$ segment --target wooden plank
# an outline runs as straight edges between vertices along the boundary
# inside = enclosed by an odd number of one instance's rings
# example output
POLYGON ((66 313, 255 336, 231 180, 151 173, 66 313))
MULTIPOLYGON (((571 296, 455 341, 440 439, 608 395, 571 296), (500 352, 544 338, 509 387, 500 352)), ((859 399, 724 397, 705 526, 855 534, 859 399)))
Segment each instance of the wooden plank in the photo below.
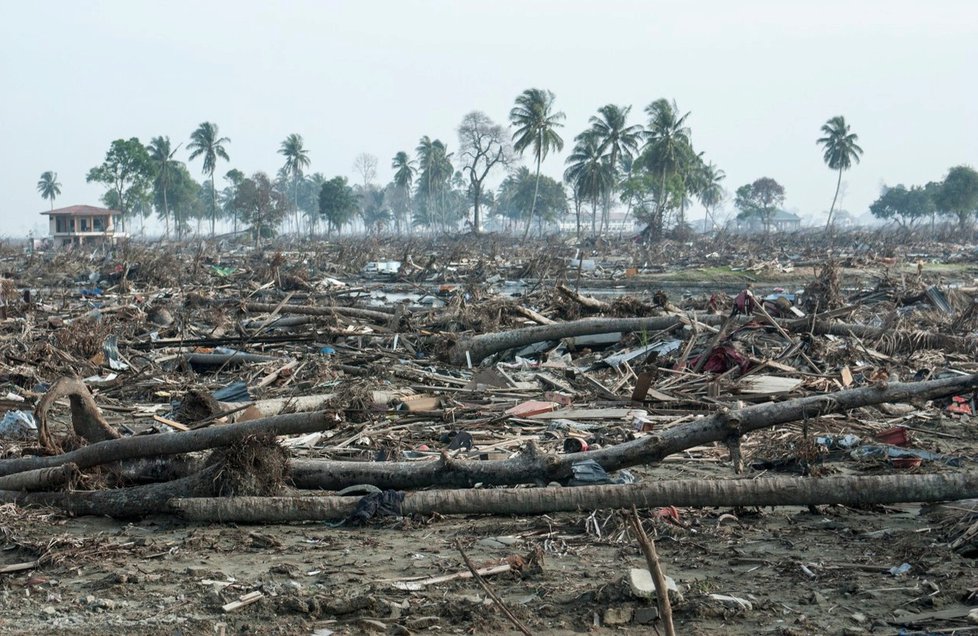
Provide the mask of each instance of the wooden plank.
POLYGON ((738 382, 738 386, 741 393, 758 394, 780 393, 789 392, 797 388, 803 384, 803 380, 778 376, 766 375, 752 375, 741 378, 738 382))
POLYGON ((40 562, 36 561, 18 563, 0 566, 0 574, 7 573, 12 573, 24 571, 36 568, 40 562))
POLYGON ((636 409, 629 408, 572 408, 534 415, 529 417, 529 419, 621 419, 626 417, 636 409))
POLYGON ((183 424, 155 414, 152 417, 153 420, 157 422, 165 425, 179 431, 187 431, 191 429, 183 424))
POLYGON ((238 601, 234 601, 222 606, 222 609, 225 613, 234 611, 241 608, 254 603, 264 597, 263 593, 259 591, 254 591, 239 597, 238 601))

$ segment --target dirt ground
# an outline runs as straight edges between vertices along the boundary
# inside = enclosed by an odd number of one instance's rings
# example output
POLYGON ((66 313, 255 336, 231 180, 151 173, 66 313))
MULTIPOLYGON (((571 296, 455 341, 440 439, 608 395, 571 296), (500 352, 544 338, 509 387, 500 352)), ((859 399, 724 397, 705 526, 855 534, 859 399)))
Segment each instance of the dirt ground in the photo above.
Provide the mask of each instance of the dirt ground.
MULTIPOLYGON (((406 581, 466 571, 456 541, 479 567, 509 562, 518 567, 530 553, 543 553, 542 566, 485 577, 507 606, 534 633, 654 633, 655 600, 635 598, 624 579, 631 567, 645 567, 643 558, 620 513, 613 511, 533 517, 438 517, 395 520, 364 528, 335 527, 322 523, 269 526, 193 525, 165 516, 129 524, 99 517, 70 518, 4 506, 0 518, 5 548, 0 554, 0 566, 41 559, 36 569, 0 575, 0 631, 9 634, 197 634, 518 633, 471 578, 401 589, 406 581), (255 590, 264 593, 259 601, 226 614, 221 606, 255 590)), ((842 507, 678 510, 678 524, 662 511, 641 511, 647 530, 654 536, 667 574, 675 579, 684 599, 673 608, 679 634, 864 634, 963 633, 977 629, 965 619, 970 607, 978 605, 978 551, 962 556, 947 545, 955 524, 952 508, 903 505, 862 510, 842 507), (737 609, 709 595, 735 596, 751 604, 737 609), (902 627, 899 623, 916 615, 917 625, 902 627)), ((733 476, 723 449, 708 449, 634 473, 642 480, 733 476)), ((862 463, 856 468, 866 474, 893 470, 883 464, 862 463)), ((853 469, 850 461, 824 465, 830 473, 853 469)), ((769 431, 757 435, 783 436, 784 431, 769 431)))

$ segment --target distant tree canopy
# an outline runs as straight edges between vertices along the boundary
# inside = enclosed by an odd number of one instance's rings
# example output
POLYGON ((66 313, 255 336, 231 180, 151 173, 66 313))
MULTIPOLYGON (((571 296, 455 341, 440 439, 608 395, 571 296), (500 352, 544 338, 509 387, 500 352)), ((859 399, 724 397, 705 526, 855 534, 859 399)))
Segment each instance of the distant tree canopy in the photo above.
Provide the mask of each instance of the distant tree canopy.
POLYGON ((738 218, 744 219, 751 218, 757 218, 761 220, 766 232, 770 232, 770 224, 779 207, 783 204, 785 197, 785 188, 773 179, 768 177, 763 177, 750 184, 746 184, 737 189, 735 196, 735 205, 740 211, 738 218))
POLYGON ((950 169, 935 197, 938 208, 945 214, 957 217, 960 229, 964 232, 971 224, 972 220, 978 212, 978 172, 969 166, 961 165, 950 169))
POLYGON ((323 183, 319 195, 319 213, 326 221, 330 230, 335 229, 339 235, 343 226, 349 223, 357 213, 358 207, 358 199, 353 189, 349 185, 345 177, 337 176, 323 183))
POLYGON ((870 205, 870 211, 873 216, 882 220, 892 220, 904 227, 910 227, 919 220, 931 216, 936 208, 932 191, 920 186, 913 186, 908 189, 901 184, 891 188, 886 188, 879 198, 870 205))
POLYGON ((240 211, 242 219, 250 225, 252 233, 256 246, 260 244, 261 238, 274 235, 276 226, 283 221, 289 210, 287 195, 275 185, 265 172, 256 172, 252 177, 244 179, 237 187, 235 198, 235 208, 240 211))
POLYGON ((89 171, 86 178, 88 182, 102 183, 108 189, 101 199, 107 207, 118 209, 125 218, 136 213, 144 214, 148 212, 152 185, 155 174, 148 150, 138 139, 134 137, 129 139, 118 139, 112 142, 103 162, 89 171))
POLYGON ((521 167, 504 179, 498 191, 495 208, 497 213, 513 222, 526 223, 528 219, 536 220, 539 224, 557 222, 568 210, 567 194, 563 184, 542 174, 539 179, 525 167, 521 167))
POLYGON ((904 227, 909 227, 921 219, 939 214, 954 218, 957 222, 960 231, 967 231, 978 214, 978 172, 968 166, 955 166, 949 170, 944 180, 940 182, 930 182, 922 186, 912 186, 908 188, 901 184, 891 188, 884 188, 880 196, 870 207, 870 212, 877 218, 884 220, 892 220, 904 227))

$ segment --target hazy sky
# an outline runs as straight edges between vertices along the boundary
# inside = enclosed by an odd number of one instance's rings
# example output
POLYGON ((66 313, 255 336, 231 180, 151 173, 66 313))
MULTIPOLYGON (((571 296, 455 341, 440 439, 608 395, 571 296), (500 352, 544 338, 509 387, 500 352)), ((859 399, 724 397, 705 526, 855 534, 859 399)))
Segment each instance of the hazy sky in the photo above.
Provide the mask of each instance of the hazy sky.
MULTIPOLYGON (((528 86, 551 89, 567 118, 562 134, 568 142, 587 125, 587 118, 604 103, 631 105, 633 122, 645 122, 644 107, 661 96, 676 100, 689 117, 695 147, 726 171, 728 191, 764 175, 786 186, 786 206, 808 216, 827 210, 836 183, 815 143, 822 122, 843 113, 865 150, 863 162, 846 175, 845 207, 859 214, 877 197, 881 185, 939 180, 951 165, 978 163, 978 1, 719 1, 709 2, 534 0, 434 1, 176 1, 0 0, 0 235, 21 235, 31 228, 47 232, 39 213, 48 207, 35 190, 41 171, 56 170, 63 185, 59 204, 98 204, 101 187, 84 183, 87 170, 101 162, 112 139, 166 135, 181 143, 201 121, 214 121, 229 139, 230 167, 273 173, 280 166, 279 143, 292 132, 304 135, 314 171, 352 176, 353 157, 365 151, 380 158, 379 179, 388 180, 390 158, 397 150, 412 150, 425 133, 457 147, 456 127, 467 111, 480 110, 503 123, 515 97, 528 86)), ((544 172, 559 178, 569 146, 544 165, 544 172)), ((195 161, 189 168, 200 179, 200 164, 195 161)))

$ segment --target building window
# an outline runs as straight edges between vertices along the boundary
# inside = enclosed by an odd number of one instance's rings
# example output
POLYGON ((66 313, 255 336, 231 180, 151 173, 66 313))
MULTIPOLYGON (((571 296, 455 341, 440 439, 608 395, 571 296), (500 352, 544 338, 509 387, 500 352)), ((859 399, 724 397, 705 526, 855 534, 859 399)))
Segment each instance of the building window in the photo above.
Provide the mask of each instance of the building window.
POLYGON ((87 218, 83 218, 81 219, 80 220, 80 227, 79 231, 81 232, 85 232, 89 231, 89 219, 87 218))
POLYGON ((105 217, 93 217, 93 230, 97 232, 101 232, 105 231, 105 217))

